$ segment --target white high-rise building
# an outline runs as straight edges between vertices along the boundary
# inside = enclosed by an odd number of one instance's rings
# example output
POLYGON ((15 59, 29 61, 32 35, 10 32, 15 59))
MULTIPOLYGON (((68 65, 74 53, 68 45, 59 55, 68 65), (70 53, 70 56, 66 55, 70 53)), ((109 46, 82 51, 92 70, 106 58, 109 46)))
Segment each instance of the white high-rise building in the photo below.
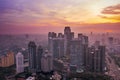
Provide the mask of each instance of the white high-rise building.
POLYGON ((19 73, 24 72, 24 57, 22 53, 18 52, 16 56, 16 72, 19 73))
POLYGON ((53 70, 53 58, 52 54, 49 53, 48 50, 45 50, 45 52, 42 57, 41 62, 41 68, 43 72, 49 72, 53 70))

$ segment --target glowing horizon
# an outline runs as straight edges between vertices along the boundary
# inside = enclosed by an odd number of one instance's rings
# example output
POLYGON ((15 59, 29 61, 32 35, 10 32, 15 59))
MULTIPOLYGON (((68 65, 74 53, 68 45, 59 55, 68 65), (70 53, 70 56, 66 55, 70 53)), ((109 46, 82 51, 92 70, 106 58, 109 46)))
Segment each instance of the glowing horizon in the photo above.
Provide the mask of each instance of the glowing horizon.
POLYGON ((66 26, 71 26, 75 31, 80 32, 120 32, 120 0, 91 0, 93 1, 87 0, 55 0, 57 1, 51 0, 38 0, 32 1, 34 0, 11 0, 13 1, 7 0, 1 0, 0 3, 0 34, 9 33, 15 33, 13 34, 22 33, 42 33, 52 31, 60 31, 66 26))

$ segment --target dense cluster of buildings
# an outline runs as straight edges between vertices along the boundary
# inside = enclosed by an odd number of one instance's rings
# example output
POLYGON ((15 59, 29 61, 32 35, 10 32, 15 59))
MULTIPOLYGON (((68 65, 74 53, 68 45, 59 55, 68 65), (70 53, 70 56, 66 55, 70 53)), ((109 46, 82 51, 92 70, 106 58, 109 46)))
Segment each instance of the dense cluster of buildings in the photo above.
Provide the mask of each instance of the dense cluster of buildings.
POLYGON ((43 50, 41 46, 38 47, 38 49, 35 43, 36 42, 31 42, 33 41, 29 42, 28 47, 29 55, 28 60, 29 58, 29 71, 32 72, 37 72, 41 71, 45 72, 49 72, 53 70, 52 65, 53 67, 52 63, 53 59, 52 61, 53 58, 51 53, 48 53, 50 52, 46 49, 47 50, 43 50))
POLYGON ((108 46, 107 44, 109 52, 110 53, 115 53, 113 54, 118 53, 120 52, 120 42, 119 38, 112 37, 108 37, 108 46))
MULTIPOLYGON (((53 32, 49 32, 48 35, 48 44, 49 50, 53 55, 54 61, 55 63, 57 58, 58 59, 58 63, 62 64, 59 61, 63 59, 64 56, 67 60, 68 64, 68 69, 72 71, 74 71, 70 69, 73 69, 79 72, 87 71, 94 72, 104 72, 105 64, 105 46, 99 44, 99 41, 96 41, 96 43, 94 45, 90 46, 89 45, 88 37, 80 33, 79 33, 77 38, 74 37, 74 32, 71 31, 70 27, 65 27, 64 32, 64 34, 60 33, 59 32, 57 36, 57 34, 53 32)), ((56 66, 58 65, 53 65, 56 66)))
MULTIPOLYGON (((73 74, 86 74, 87 72, 94 75, 94 73, 100 73, 104 74, 108 69, 108 73, 112 71, 111 68, 112 67, 107 66, 107 58, 110 63, 111 63, 111 58, 110 60, 107 56, 105 61, 105 56, 106 50, 109 55, 114 55, 119 57, 119 55, 117 55, 120 51, 120 42, 119 35, 117 38, 116 36, 112 37, 112 35, 104 34, 92 34, 94 33, 89 34, 88 33, 89 37, 81 33, 75 34, 74 33, 70 28, 71 27, 65 27, 64 32, 62 33, 49 32, 48 35, 48 46, 47 48, 43 48, 42 46, 38 45, 38 42, 31 41, 28 43, 25 43, 28 45, 27 48, 17 49, 15 45, 12 49, 16 48, 15 50, 9 51, 8 50, 8 49, 1 51, 0 60, 0 66, 1 70, 3 69, 5 69, 3 71, 8 71, 8 74, 6 74, 5 73, 7 79, 8 78, 12 80, 16 78, 16 80, 41 80, 39 79, 46 80, 50 80, 48 79, 54 80, 58 80, 62 79, 63 80, 68 80, 65 78, 69 78, 67 77, 71 76, 66 74, 68 73, 72 75, 73 74), (15 64, 17 65, 15 66, 11 66, 15 64), (16 67, 16 71, 15 73, 15 69, 16 67)), ((0 72, 4 74, 3 72, 2 72, 2 71, 0 72)), ((29 40, 25 41, 27 42, 29 40)), ((47 44, 47 43, 45 40, 46 44, 47 44)))
MULTIPOLYGON (((57 34, 54 32, 49 32, 48 35, 48 49, 43 49, 42 46, 37 46, 34 41, 30 41, 28 44, 28 61, 29 65, 28 68, 28 72, 33 73, 40 73, 38 72, 46 73, 50 73, 54 70, 56 70, 57 72, 58 68, 61 72, 65 73, 63 72, 91 72, 100 73, 104 73, 105 69, 105 46, 100 44, 99 40, 98 42, 97 40, 93 45, 89 45, 89 43, 88 36, 84 35, 81 33, 78 34, 77 38, 75 38, 74 32, 71 31, 70 27, 65 27, 64 31, 64 35, 63 33, 59 33, 57 34)), ((14 62, 16 62, 16 73, 18 74, 24 72, 24 58, 23 54, 19 52, 18 52, 15 57, 14 55, 14 53, 10 52, 9 53, 5 55, 0 57, 0 67, 7 67, 14 64, 14 62), (16 60, 14 61, 14 57, 16 60)), ((56 74, 52 77, 57 77, 55 76, 59 74, 56 74)), ((26 79, 29 80, 31 79, 26 79)), ((25 80, 24 78, 23 80, 25 80)), ((60 75, 59 76, 60 78, 60 75)))
MULTIPOLYGON (((46 77, 43 77, 43 79, 46 78, 47 75, 51 75, 50 74, 53 70, 53 58, 51 53, 48 53, 50 52, 46 49, 44 49, 40 46, 37 47, 37 46, 34 41, 30 41, 28 44, 28 61, 29 65, 27 66, 28 70, 26 73, 24 63, 24 57, 22 53, 18 52, 16 55, 16 70, 17 74, 16 76, 16 80, 36 80, 36 76, 38 76, 37 79, 39 79, 39 76, 43 75, 46 77)), ((41 76, 40 78, 42 78, 41 76)))
MULTIPOLYGON (((29 65, 28 68, 29 72, 34 73, 43 71, 44 72, 51 72, 53 69, 53 64, 52 66, 53 62, 53 58, 51 53, 49 53, 49 51, 47 49, 43 50, 44 49, 40 46, 37 47, 35 43, 36 42, 30 41, 28 45, 28 61, 29 65)), ((24 59, 23 54, 19 52, 16 56, 16 62, 17 72, 20 72, 18 73, 23 72, 24 72, 24 68, 23 70, 24 66, 24 59)))

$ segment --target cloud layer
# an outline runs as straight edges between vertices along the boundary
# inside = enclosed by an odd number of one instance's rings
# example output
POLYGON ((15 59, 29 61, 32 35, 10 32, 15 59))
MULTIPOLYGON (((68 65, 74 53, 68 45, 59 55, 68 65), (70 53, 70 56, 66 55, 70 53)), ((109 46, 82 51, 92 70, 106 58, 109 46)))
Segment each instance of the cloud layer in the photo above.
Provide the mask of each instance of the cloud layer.
POLYGON ((117 15, 115 14, 120 14, 120 4, 118 4, 116 5, 111 6, 104 8, 105 9, 101 12, 104 14, 110 14, 115 15, 113 14, 117 15))
MULTIPOLYGON (((120 21, 120 5, 119 0, 111 0, 111 3, 105 3, 109 1, 109 0, 100 0, 91 0, 93 1, 87 0, 33 0, 0 0, 0 30, 2 30, 2 33, 9 31, 14 31, 19 29, 24 32, 29 28, 31 28, 31 31, 29 32, 35 32, 36 28, 39 29, 44 27, 49 28, 50 26, 53 30, 56 27, 62 27, 62 29, 65 25, 69 25, 75 27, 82 27, 82 25, 100 24, 107 23, 111 23, 118 24, 120 21)), ((83 28, 87 29, 86 27, 83 28)), ((87 31, 86 29, 85 31, 87 31)))
POLYGON ((100 16, 100 17, 110 20, 112 20, 120 22, 120 4, 116 4, 118 5, 109 6, 103 9, 101 13, 104 14, 100 16))

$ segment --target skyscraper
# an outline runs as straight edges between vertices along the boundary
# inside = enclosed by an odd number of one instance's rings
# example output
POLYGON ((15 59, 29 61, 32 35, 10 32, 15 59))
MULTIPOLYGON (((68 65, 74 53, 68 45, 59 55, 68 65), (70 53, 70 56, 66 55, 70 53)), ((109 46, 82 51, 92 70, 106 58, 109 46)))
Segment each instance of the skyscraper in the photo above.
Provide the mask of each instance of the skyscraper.
POLYGON ((59 58, 64 56, 64 35, 62 33, 58 33, 58 37, 57 34, 53 32, 49 32, 48 35, 48 44, 50 53, 52 53, 54 58, 59 58))
POLYGON ((37 61, 36 59, 37 63, 37 71, 41 71, 41 60, 43 53, 43 49, 40 45, 37 50, 37 56, 36 57, 37 61))
POLYGON ((53 52, 53 38, 56 38, 56 33, 52 32, 49 32, 48 35, 48 49, 52 54, 53 52))
POLYGON ((77 39, 75 39, 71 41, 71 43, 70 48, 71 46, 70 51, 70 59, 71 65, 77 65, 77 71, 83 71, 83 50, 82 46, 83 48, 82 43, 80 40, 77 39))
POLYGON ((46 48, 45 52, 42 57, 41 62, 42 66, 41 64, 41 70, 44 72, 49 72, 53 70, 53 58, 51 52, 50 54, 46 48))
POLYGON ((53 57, 58 59, 62 59, 64 55, 65 57, 65 58, 69 63, 70 61, 70 65, 72 66, 76 66, 75 65, 77 66, 77 70, 80 71, 82 70, 83 72, 84 64, 85 59, 84 61, 84 56, 86 57, 87 50, 88 44, 88 37, 80 33, 79 35, 78 33, 78 38, 74 38, 74 32, 71 32, 71 31, 70 27, 66 26, 68 27, 65 27, 64 32, 64 36, 62 33, 58 33, 58 37, 57 34, 53 32, 49 32, 48 35, 48 43, 50 52, 53 53, 53 57))
POLYGON ((24 72, 24 57, 22 53, 18 52, 16 56, 16 72, 19 73, 24 72))
POLYGON ((100 46, 97 47, 93 46, 89 48, 89 70, 92 72, 97 72, 104 73, 105 65, 105 46, 98 45, 100 46))
POLYGON ((52 51, 54 59, 55 58, 60 58, 64 56, 64 39, 62 38, 53 38, 52 47, 54 48, 52 50, 54 51, 52 51))
POLYGON ((104 72, 105 68, 105 51, 106 47, 104 46, 99 46, 98 48, 100 51, 100 72, 104 72))
POLYGON ((28 52, 29 56, 29 71, 32 72, 36 72, 37 65, 36 64, 36 46, 35 42, 31 41, 30 41, 28 45, 28 49, 29 53, 28 52))
POLYGON ((72 40, 73 34, 72 32, 71 34, 71 30, 70 27, 65 27, 64 32, 64 37, 65 41, 64 46, 65 50, 64 52, 69 58, 70 56, 70 41, 72 40))

